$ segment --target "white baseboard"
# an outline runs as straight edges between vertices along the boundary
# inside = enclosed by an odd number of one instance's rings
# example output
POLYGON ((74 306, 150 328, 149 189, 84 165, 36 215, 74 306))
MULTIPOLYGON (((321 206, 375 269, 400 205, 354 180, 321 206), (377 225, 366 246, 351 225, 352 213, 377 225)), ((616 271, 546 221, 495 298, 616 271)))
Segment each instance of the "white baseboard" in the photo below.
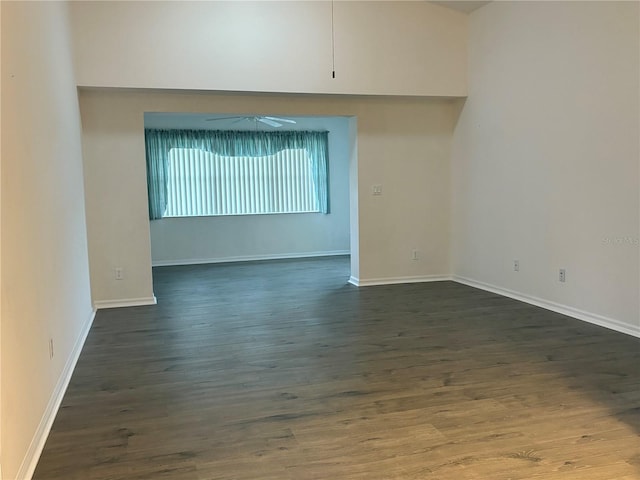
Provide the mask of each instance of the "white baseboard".
POLYGON ((31 479, 33 475, 43 449, 58 411, 83 347, 96 315, 96 311, 94 309, 83 327, 69 356, 52 394, 50 398, 47 406, 21 465, 17 473, 17 479, 27 480, 31 479))
POLYGON ((281 254, 252 255, 228 257, 207 258, 195 259, 186 259, 159 261, 152 261, 152 267, 169 266, 192 265, 203 264, 226 263, 252 261, 271 260, 305 258, 331 256, 341 256, 350 254, 350 250, 338 250, 334 251, 310 252, 297 253, 281 254))
POLYGON ((590 323, 616 331, 640 338, 640 325, 636 326, 630 325, 611 318, 588 312, 564 305, 493 285, 460 276, 453 276, 452 280, 456 282, 511 298, 555 312, 590 323))
POLYGON ((138 306, 153 305, 157 304, 157 300, 155 296, 150 297, 127 299, 95 301, 94 306, 95 310, 111 308, 129 307, 138 306))
POLYGON ((451 277, 446 275, 429 275, 425 276, 390 277, 383 278, 361 279, 351 276, 348 282, 356 286, 361 287, 381 285, 416 283, 444 281, 451 280, 451 277))

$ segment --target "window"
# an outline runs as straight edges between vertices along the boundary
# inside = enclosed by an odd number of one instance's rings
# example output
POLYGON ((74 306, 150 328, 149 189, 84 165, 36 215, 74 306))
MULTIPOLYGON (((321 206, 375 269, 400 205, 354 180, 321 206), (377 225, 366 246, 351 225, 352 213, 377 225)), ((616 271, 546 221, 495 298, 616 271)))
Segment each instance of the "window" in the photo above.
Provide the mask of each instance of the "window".
POLYGON ((248 157, 222 156, 198 149, 182 148, 172 148, 169 153, 168 192, 165 217, 192 216, 293 213, 319 212, 318 201, 314 185, 310 159, 305 149, 285 149, 273 155, 257 157, 248 157))
POLYGON ((149 204, 149 218, 153 220, 165 217, 319 212, 329 214, 328 175, 328 132, 304 131, 218 131, 196 130, 162 130, 146 129, 145 134, 149 204))

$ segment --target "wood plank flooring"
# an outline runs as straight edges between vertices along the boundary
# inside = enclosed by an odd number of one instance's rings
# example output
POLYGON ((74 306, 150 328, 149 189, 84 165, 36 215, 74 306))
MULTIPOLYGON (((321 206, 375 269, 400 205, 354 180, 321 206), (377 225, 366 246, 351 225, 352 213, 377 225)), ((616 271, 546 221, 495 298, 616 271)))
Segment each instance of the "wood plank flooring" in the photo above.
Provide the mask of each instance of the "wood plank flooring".
POLYGON ((501 480, 640 480, 640 340, 499 296, 451 282, 357 288, 347 284, 349 266, 346 257, 320 259, 156 268, 154 275, 158 305, 99 311, 35 474, 37 480, 108 480, 129 479, 217 480, 413 479, 450 480, 482 479, 501 480))

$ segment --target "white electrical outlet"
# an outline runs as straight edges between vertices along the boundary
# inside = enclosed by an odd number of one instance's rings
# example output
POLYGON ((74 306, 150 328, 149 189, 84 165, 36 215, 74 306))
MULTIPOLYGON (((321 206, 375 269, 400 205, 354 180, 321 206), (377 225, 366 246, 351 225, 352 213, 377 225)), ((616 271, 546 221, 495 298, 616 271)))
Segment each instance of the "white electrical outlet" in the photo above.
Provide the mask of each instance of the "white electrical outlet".
POLYGON ((117 267, 114 269, 115 279, 118 280, 122 280, 123 278, 123 271, 122 267, 117 267))
POLYGON ((520 266, 519 267, 519 262, 518 260, 514 260, 513 268, 515 272, 519 272, 520 266))
POLYGON ((564 283, 566 280, 566 273, 565 269, 560 269, 559 272, 559 281, 564 283))
POLYGON ((382 195, 382 185, 373 185, 372 189, 373 193, 373 195, 378 196, 382 195))

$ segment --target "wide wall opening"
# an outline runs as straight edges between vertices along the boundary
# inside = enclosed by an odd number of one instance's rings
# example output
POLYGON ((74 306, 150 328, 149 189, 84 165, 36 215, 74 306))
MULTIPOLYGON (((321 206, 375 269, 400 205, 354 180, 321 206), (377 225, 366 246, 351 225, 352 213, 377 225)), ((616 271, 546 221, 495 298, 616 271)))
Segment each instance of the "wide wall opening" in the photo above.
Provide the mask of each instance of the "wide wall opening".
POLYGON ((353 148, 349 127, 353 118, 332 116, 297 116, 172 113, 144 113, 152 264, 157 266, 350 254, 350 165, 353 148))

